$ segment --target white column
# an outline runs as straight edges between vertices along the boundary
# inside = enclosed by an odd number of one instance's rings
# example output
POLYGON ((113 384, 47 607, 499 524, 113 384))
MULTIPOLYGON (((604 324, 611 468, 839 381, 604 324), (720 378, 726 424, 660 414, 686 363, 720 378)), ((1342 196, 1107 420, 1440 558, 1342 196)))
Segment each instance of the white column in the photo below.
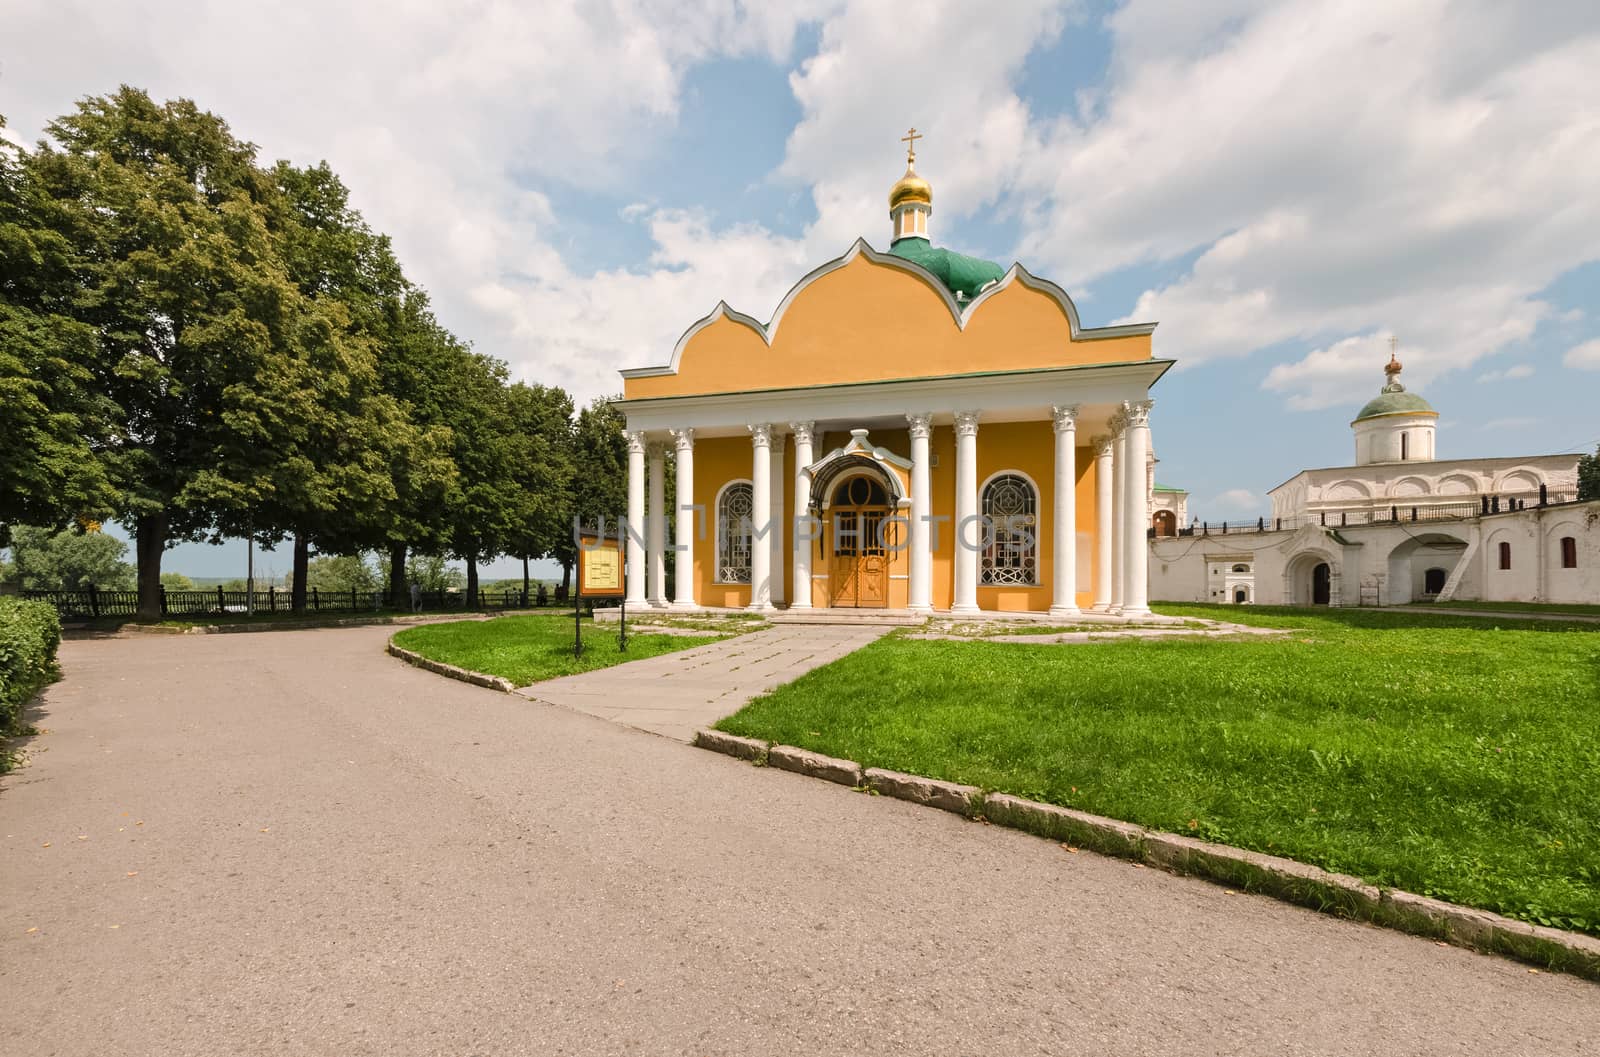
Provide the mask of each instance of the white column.
POLYGON ((647 601, 653 607, 665 607, 667 603, 665 596, 665 550, 666 528, 665 493, 665 445, 659 442, 648 445, 648 466, 649 472, 647 517, 648 527, 647 550, 647 601))
POLYGON ((695 527, 693 454, 694 450, 694 430, 690 428, 669 430, 674 439, 677 465, 676 480, 676 507, 674 541, 675 560, 674 565, 675 584, 673 608, 688 609, 695 607, 694 586, 694 541, 695 527))
POLYGON ((784 546, 789 533, 785 516, 786 508, 785 442, 782 434, 775 431, 772 439, 770 476, 771 498, 771 516, 770 601, 776 606, 785 602, 784 577, 784 546))
POLYGON ((790 422, 789 427, 794 437, 796 450, 796 467, 793 485, 795 498, 794 502, 795 520, 793 539, 793 586, 794 596, 789 608, 812 609, 812 580, 811 565, 814 541, 802 537, 816 535, 809 529, 802 526, 799 519, 809 514, 809 478, 805 470, 813 461, 813 437, 814 421, 790 422))
POLYGON ((1079 407, 1073 405, 1052 407, 1055 444, 1052 561, 1053 587, 1050 614, 1057 617, 1074 617, 1080 612, 1076 602, 1077 587, 1076 514, 1075 490, 1076 484, 1076 443, 1075 422, 1079 407))
POLYGON ((926 413, 908 413, 907 417, 911 443, 911 490, 910 525, 908 533, 909 560, 908 607, 915 612, 930 612, 932 608, 932 560, 930 527, 927 519, 931 513, 930 446, 932 414, 926 413))
POLYGON ((1126 581, 1125 541, 1126 489, 1126 433, 1124 416, 1119 412, 1113 420, 1112 425, 1114 439, 1112 460, 1113 500, 1113 527, 1112 542, 1113 562, 1111 603, 1108 612, 1119 615, 1123 604, 1126 581))
POLYGON ((1150 438, 1148 419, 1153 402, 1147 400, 1128 403, 1125 407, 1128 419, 1127 438, 1127 454, 1128 470, 1125 556, 1128 561, 1123 613, 1132 616, 1148 615, 1148 579, 1149 549, 1147 539, 1150 518, 1148 494, 1146 490, 1148 457, 1150 438))
POLYGON ((643 542, 646 533, 645 520, 645 462, 646 440, 642 431, 629 431, 626 435, 628 446, 627 518, 625 547, 626 559, 626 605, 641 606, 645 603, 645 576, 646 566, 643 542))
POLYGON ((1095 573, 1093 587, 1093 612, 1108 613, 1112 602, 1114 521, 1113 516, 1113 455, 1114 439, 1107 434, 1093 437, 1091 443, 1095 450, 1096 506, 1095 573))
POLYGON ((978 612, 977 591, 979 564, 979 548, 984 534, 979 519, 977 484, 976 441, 979 412, 963 411, 955 414, 955 426, 957 438, 954 585, 952 613, 970 614, 978 612))
POLYGON ((768 422, 748 425, 752 439, 752 497, 751 598, 749 608, 753 610, 771 610, 771 546, 768 536, 771 514, 771 426, 768 422))

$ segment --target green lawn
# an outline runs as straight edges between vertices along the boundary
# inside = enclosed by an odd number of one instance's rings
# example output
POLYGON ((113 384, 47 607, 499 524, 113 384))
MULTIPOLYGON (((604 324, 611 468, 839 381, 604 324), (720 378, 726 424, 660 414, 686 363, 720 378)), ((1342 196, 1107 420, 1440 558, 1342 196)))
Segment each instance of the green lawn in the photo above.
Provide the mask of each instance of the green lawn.
POLYGON ((574 623, 571 613, 512 616, 483 621, 463 621, 421 625, 401 631, 393 637, 395 644, 434 660, 475 671, 505 677, 520 686, 706 644, 726 636, 710 635, 629 634, 626 653, 619 651, 617 625, 583 620, 584 653, 578 658, 573 657, 574 623))
POLYGON ((1567 615, 1600 616, 1600 605, 1582 604, 1571 604, 1471 601, 1452 601, 1440 603, 1422 602, 1409 604, 1408 609, 1424 609, 1428 608, 1469 610, 1491 612, 1531 613, 1553 615, 1567 615))
POLYGON ((720 728, 893 769, 958 781, 1297 859, 1393 886, 1530 920, 1600 934, 1600 631, 1595 625, 1510 621, 1413 613, 1163 605, 1161 612, 1291 628, 1294 634, 1269 639, 1132 641, 1070 646, 911 640, 895 634, 767 695, 721 723, 720 728))

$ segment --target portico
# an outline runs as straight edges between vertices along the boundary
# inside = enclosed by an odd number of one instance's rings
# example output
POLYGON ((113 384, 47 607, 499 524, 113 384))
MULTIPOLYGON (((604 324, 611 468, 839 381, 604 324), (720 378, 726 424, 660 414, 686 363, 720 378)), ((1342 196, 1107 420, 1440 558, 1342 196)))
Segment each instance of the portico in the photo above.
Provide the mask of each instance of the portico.
POLYGON ((878 608, 961 614, 1027 611, 1067 619, 1085 611, 1134 617, 1149 613, 1144 555, 1149 516, 1146 463, 1150 445, 1150 389, 1172 362, 1152 357, 1152 323, 1085 329, 1067 293, 1015 264, 1008 270, 930 246, 926 238, 932 191, 909 167, 890 198, 898 237, 887 254, 860 242, 800 280, 765 325, 722 304, 687 330, 664 364, 623 371, 629 459, 630 604, 682 608, 878 608), (657 580, 669 552, 675 569, 671 603, 657 580), (677 510, 663 510, 667 472, 674 473, 677 510))

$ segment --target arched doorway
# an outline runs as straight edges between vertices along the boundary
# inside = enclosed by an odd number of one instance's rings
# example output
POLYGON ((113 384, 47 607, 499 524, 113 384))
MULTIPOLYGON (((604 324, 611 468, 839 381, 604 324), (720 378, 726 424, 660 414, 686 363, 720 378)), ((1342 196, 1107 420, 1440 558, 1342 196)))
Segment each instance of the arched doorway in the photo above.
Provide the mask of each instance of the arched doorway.
POLYGON ((1249 593, 1247 589, 1243 587, 1237 587, 1234 592, 1234 604, 1247 604, 1249 600, 1249 593))
POLYGON ((827 533, 826 552, 829 556, 830 599, 833 607, 885 608, 888 604, 889 553, 895 542, 889 538, 898 528, 889 519, 892 508, 889 494, 881 482, 873 477, 858 475, 839 481, 831 494, 826 517, 827 533))
POLYGON ((1424 595, 1435 596, 1442 592, 1446 583, 1448 574, 1447 570, 1437 567, 1426 569, 1424 576, 1424 595))
POLYGON ((1320 562, 1312 569, 1312 605, 1329 605, 1331 597, 1331 569, 1328 563, 1320 562))
POLYGON ((1161 510, 1154 513, 1152 517, 1152 522, 1154 533, 1157 537, 1172 537, 1177 535, 1176 515, 1171 511, 1161 510))

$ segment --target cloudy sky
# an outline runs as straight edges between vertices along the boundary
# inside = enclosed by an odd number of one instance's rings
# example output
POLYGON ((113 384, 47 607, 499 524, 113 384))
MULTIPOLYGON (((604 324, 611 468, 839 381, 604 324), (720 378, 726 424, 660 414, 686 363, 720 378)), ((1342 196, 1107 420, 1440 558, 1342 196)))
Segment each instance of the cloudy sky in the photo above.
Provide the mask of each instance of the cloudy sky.
MULTIPOLYGON (((934 241, 1050 277, 1071 291, 1087 325, 1157 320, 1156 354, 1179 362, 1157 388, 1153 424, 1162 480, 1192 490, 1191 511, 1213 520, 1265 512, 1264 491, 1302 468, 1350 462, 1349 418, 1380 387, 1389 334, 1398 335, 1406 382, 1441 410, 1439 449, 1444 458, 1594 449, 1600 428, 1600 7, 1591 0, 1206 0, 963 3, 817 2, 758 4, 713 0, 555 3, 290 0, 249 11, 223 1, 0 0, 0 111, 27 141, 80 97, 135 83, 159 97, 187 96, 223 116, 268 159, 329 160, 374 226, 391 233, 410 274, 430 290, 446 324, 529 379, 566 386, 583 399, 618 390, 617 368, 664 361, 680 331, 720 300, 764 320, 797 278, 862 237, 887 246, 886 190, 901 172, 903 130, 920 128, 919 168, 935 185, 934 241)), ((168 564, 201 575, 232 571, 233 554, 184 551, 168 564)))

